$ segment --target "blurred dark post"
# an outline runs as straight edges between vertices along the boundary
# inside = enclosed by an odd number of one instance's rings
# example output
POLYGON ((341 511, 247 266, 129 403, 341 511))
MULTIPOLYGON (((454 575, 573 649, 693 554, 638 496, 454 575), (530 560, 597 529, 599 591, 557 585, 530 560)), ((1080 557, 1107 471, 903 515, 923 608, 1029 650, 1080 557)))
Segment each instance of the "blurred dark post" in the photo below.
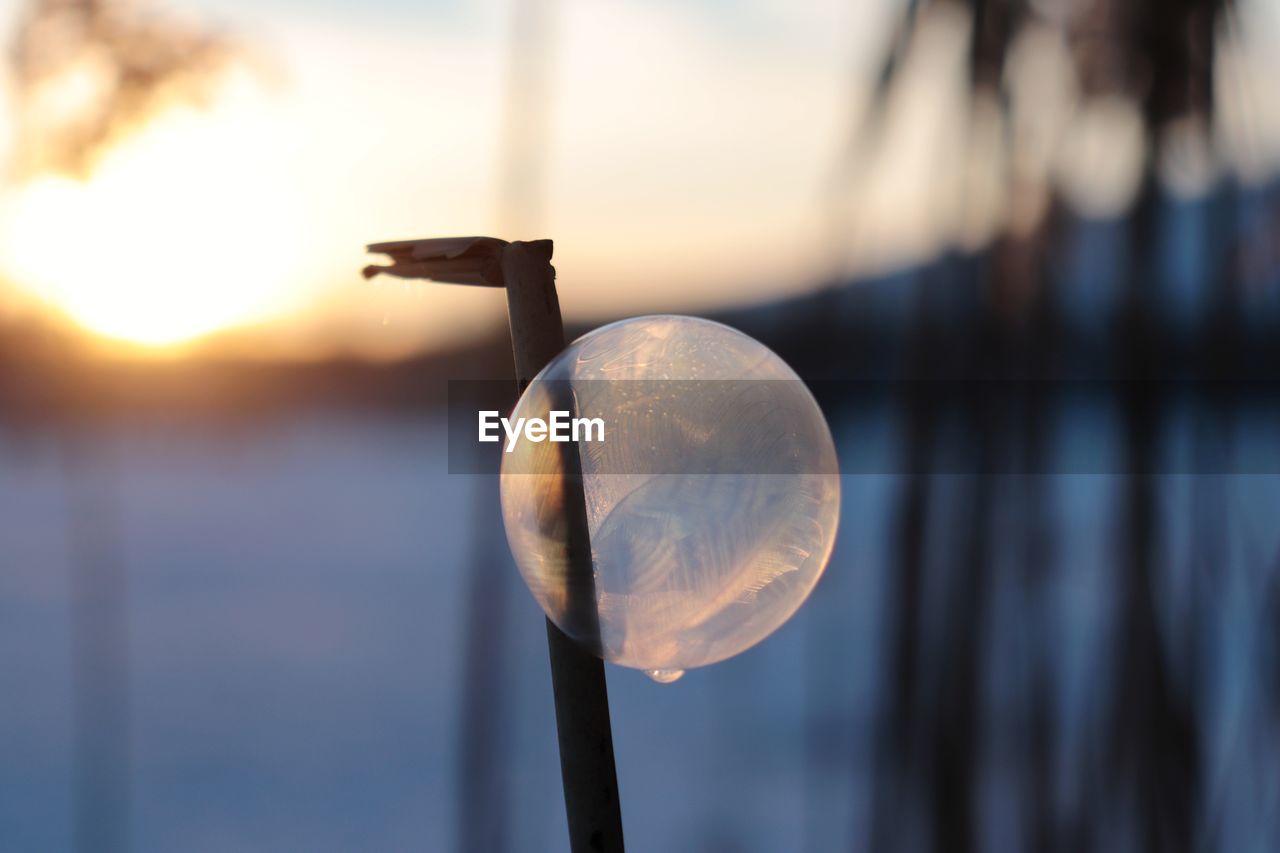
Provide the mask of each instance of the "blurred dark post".
MULTIPOLYGON (((487 853, 506 853, 514 847, 508 828, 509 777, 503 770, 511 746, 512 722, 519 713, 520 696, 506 672, 510 662, 509 626, 504 623, 511 594, 512 562, 503 543, 491 536, 491 521, 500 514, 500 490, 497 478, 480 478, 476 485, 472 517, 476 519, 472 563, 465 580, 465 659, 460 673, 459 740, 456 751, 458 785, 455 795, 456 844, 459 851, 483 850, 487 853)), ((522 237, 541 231, 542 192, 548 151, 553 22, 556 0, 512 0, 502 125, 498 135, 496 220, 498 232, 522 237)))
POLYGON ((67 428, 62 441, 62 474, 67 493, 68 580, 70 597, 73 749, 72 842, 76 852, 122 853, 130 848, 131 750, 131 718, 127 572, 108 428, 94 436, 87 425, 76 423, 67 428))
MULTIPOLYGON (((490 237, 395 242, 370 245, 368 251, 391 256, 392 266, 366 266, 365 277, 384 273, 400 277, 505 288, 518 387, 521 393, 541 369, 565 348, 565 337, 551 262, 553 247, 551 240, 507 243, 490 237)), ((562 774, 571 849, 575 853, 624 850, 604 665, 598 654, 598 627, 595 640, 579 645, 548 620, 547 628, 562 774)), ((563 522, 568 570, 569 620, 576 625, 598 625, 586 509, 577 446, 569 442, 563 463, 563 522)))

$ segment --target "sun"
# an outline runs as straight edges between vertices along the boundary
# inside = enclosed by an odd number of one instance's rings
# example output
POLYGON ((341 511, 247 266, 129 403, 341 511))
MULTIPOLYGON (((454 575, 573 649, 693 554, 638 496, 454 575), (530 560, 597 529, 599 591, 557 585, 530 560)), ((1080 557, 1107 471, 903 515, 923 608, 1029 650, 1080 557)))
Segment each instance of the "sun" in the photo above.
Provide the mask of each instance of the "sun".
POLYGON ((85 328, 109 338, 157 348, 187 342, 220 330, 261 322, 296 309, 305 249, 307 206, 290 175, 289 154, 279 142, 288 137, 263 99, 243 99, 228 91, 208 109, 173 107, 106 153, 85 181, 51 174, 34 178, 6 192, 0 229, 0 270, 14 283, 85 328))

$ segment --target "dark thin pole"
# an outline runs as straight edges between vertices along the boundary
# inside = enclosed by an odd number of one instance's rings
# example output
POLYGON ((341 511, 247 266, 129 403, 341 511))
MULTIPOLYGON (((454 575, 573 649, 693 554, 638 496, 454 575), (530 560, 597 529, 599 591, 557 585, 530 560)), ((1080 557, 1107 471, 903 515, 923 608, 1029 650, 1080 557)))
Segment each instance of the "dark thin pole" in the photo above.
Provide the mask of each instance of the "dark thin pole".
MULTIPOLYGON (((79 852, 120 853, 129 849, 130 751, 130 724, 127 569, 124 558, 110 449, 96 450, 91 445, 95 439, 83 424, 70 425, 63 446, 63 476, 68 492, 67 534, 69 551, 73 709, 73 847, 79 852)), ((96 441, 109 442, 107 427, 96 441)))
MULTIPOLYGON (((564 473, 562 501, 569 605, 565 620, 583 640, 573 641, 548 619, 547 632, 570 845, 572 853, 622 853, 624 846, 604 665, 601 659, 588 524, 577 447, 570 442, 561 461, 564 473)), ((565 348, 564 329, 556 291, 552 240, 508 243, 491 238, 457 238, 437 240, 414 240, 370 245, 369 251, 391 256, 392 265, 365 267, 365 277, 382 274, 505 289, 518 388, 523 391, 539 371, 565 348)))
MULTIPOLYGON (((624 850, 604 665, 602 659, 568 637, 548 619, 547 629, 561 763, 571 848, 575 852, 624 850)), ((565 346, 563 326, 551 263, 552 243, 548 240, 526 243, 512 243, 503 250, 502 261, 517 379, 520 390, 565 346)), ((576 444, 566 444, 564 501, 570 593, 569 620, 596 626, 594 633, 598 646, 598 628, 586 508, 576 444)))
POLYGON ((508 689, 509 669, 506 651, 508 640, 508 593, 505 575, 511 561, 500 550, 486 521, 500 514, 498 482, 483 480, 477 484, 473 517, 478 520, 473 535, 472 553, 464 598, 465 605, 464 656, 460 677, 461 705, 458 727, 456 812, 456 850, 465 853, 479 849, 491 853, 505 853, 512 848, 508 824, 509 780, 503 771, 513 716, 518 712, 512 692, 508 689))

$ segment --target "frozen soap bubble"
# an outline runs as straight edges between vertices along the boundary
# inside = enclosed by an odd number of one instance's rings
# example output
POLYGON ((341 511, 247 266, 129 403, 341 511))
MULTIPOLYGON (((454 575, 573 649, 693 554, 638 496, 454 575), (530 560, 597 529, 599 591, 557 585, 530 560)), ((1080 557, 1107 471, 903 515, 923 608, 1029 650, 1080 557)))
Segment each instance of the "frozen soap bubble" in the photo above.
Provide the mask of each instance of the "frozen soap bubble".
MULTIPOLYGON (((687 316, 648 316, 610 324, 580 338, 561 353, 530 384, 510 417, 553 421, 552 411, 568 411, 571 418, 603 420, 603 438, 595 427, 583 423, 578 442, 552 442, 526 432, 503 455, 501 490, 505 529, 520 572, 541 607, 557 627, 610 662, 643 670, 660 682, 676 681, 686 669, 724 660, 760 642, 790 618, 810 594, 830 556, 838 524, 840 488, 834 443, 817 403, 793 371, 764 345, 724 325, 687 316), (567 517, 583 518, 590 542, 572 540, 567 517), (569 557, 590 547, 590 564, 569 557)), ((573 435, 567 423, 560 434, 573 435)))

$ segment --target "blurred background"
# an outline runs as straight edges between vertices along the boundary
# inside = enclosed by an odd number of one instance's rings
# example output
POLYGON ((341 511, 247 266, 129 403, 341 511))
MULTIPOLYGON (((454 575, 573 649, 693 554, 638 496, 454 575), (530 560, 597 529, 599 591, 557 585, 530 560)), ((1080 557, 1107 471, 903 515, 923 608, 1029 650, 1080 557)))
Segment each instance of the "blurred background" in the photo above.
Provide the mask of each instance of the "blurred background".
POLYGON ((560 298, 573 332, 646 311, 697 314, 728 322, 767 343, 809 380, 833 427, 844 473, 843 523, 832 562, 809 603, 777 635, 739 657, 665 685, 611 666, 609 678, 624 824, 633 851, 1271 851, 1280 847, 1280 524, 1280 2, 1212 0, 740 0, 430 0, 5 0, 0 228, 0 851, 563 850, 567 845, 543 624, 505 549, 494 478, 446 473, 445 382, 511 376, 503 297, 483 290, 359 280, 368 241, 473 234, 555 240, 560 298))

